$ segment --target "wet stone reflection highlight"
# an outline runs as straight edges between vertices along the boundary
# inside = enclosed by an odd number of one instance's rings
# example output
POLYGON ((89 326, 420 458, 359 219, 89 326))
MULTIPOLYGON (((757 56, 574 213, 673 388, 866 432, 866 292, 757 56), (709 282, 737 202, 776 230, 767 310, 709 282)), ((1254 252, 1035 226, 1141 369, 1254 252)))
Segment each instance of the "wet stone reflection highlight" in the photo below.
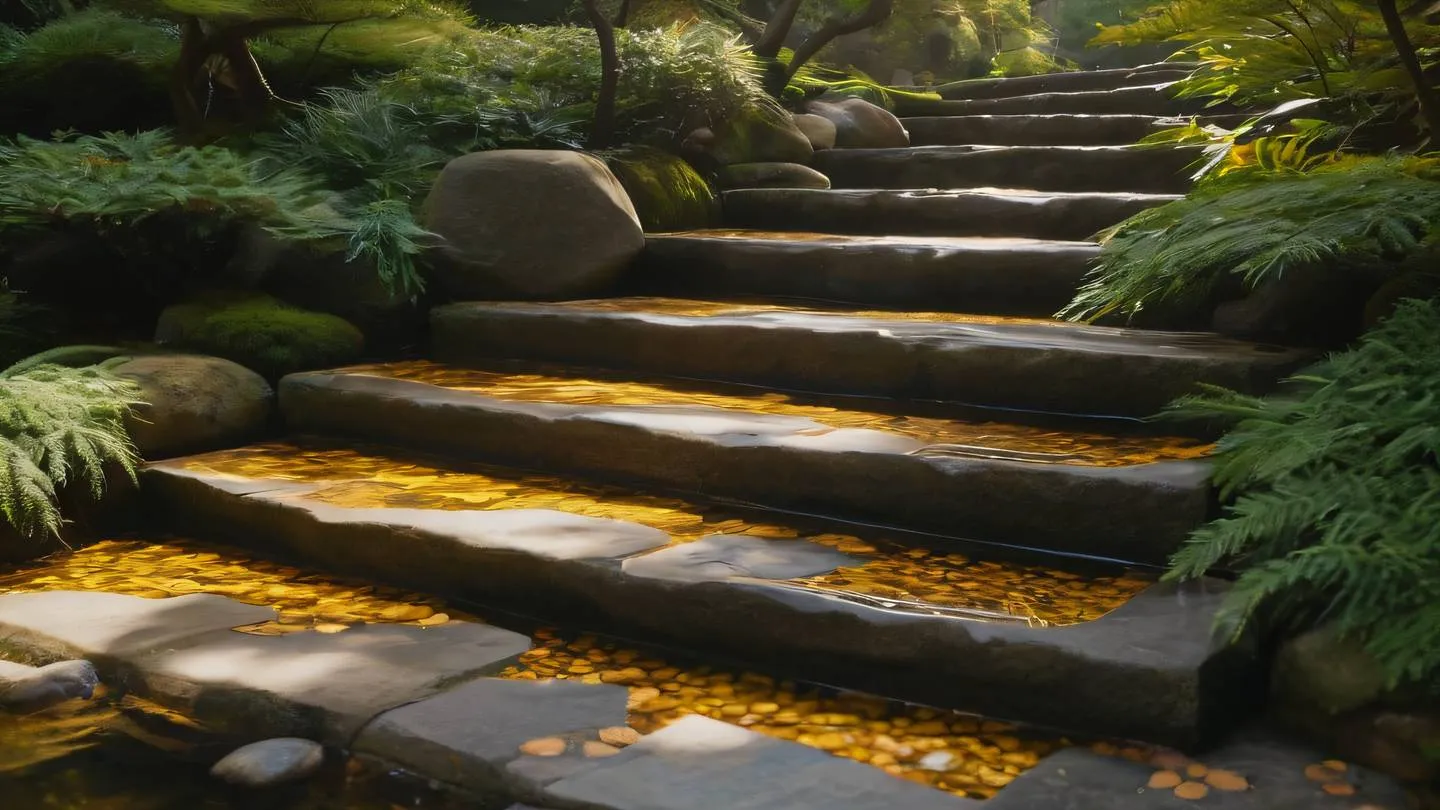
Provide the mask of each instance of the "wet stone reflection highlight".
POLYGON ((1082 431, 1061 431, 1005 422, 941 419, 802 403, 794 396, 775 391, 708 390, 678 382, 589 377, 586 371, 553 366, 525 372, 466 369, 424 361, 362 366, 348 372, 413 381, 513 401, 603 406, 706 406, 746 412, 807 418, 834 428, 875 430, 902 435, 940 448, 970 448, 970 454, 984 456, 983 448, 1025 454, 1024 461, 1112 467, 1203 457, 1210 452, 1212 445, 1181 437, 1116 436, 1082 431))
POLYGON ((801 538, 865 560, 865 564, 791 581, 796 586, 886 601, 894 608, 933 612, 968 611, 1051 626, 1094 620, 1121 605, 1152 582, 1149 578, 1114 568, 1093 577, 1028 565, 975 560, 963 554, 904 547, 895 543, 833 533, 804 534, 794 526, 743 517, 731 511, 671 498, 634 494, 618 488, 586 485, 544 475, 528 475, 481 465, 433 464, 415 457, 397 457, 376 449, 363 453, 346 448, 304 447, 279 442, 193 457, 182 462, 188 470, 260 479, 310 482, 320 486, 306 497, 338 506, 357 508, 385 507, 448 510, 543 509, 644 524, 670 534, 672 544, 687 543, 714 534, 734 534, 765 538, 781 543, 801 538))

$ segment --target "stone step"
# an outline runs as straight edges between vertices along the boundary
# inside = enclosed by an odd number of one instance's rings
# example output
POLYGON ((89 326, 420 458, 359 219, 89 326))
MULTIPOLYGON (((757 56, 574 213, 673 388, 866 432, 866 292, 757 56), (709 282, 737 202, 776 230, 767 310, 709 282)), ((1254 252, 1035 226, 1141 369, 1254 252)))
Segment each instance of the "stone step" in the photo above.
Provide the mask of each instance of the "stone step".
POLYGON ((1083 555, 1161 565, 1207 515, 1210 502, 1204 444, 1180 438, 1121 436, 1090 430, 1063 430, 1003 422, 905 416, 877 409, 872 401, 818 405, 780 394, 663 381, 647 382, 565 368, 474 370, 412 362, 289 376, 280 385, 280 404, 290 431, 348 437, 462 458, 520 465, 685 492, 727 497, 795 513, 816 514, 1083 555))
POLYGON ((906 148, 828 150, 815 153, 814 165, 831 179, 833 189, 925 189, 1022 188, 1046 191, 1181 194, 1191 188, 1190 169, 1204 154, 1198 147, 1080 146, 931 146, 906 148))
POLYGON ((882 695, 1093 733, 1185 745, 1209 739, 1249 704, 1240 697, 1257 687, 1249 652, 1212 641, 1211 623, 1226 586, 1213 580, 1179 588, 1113 569, 1057 570, 892 549, 835 532, 799 533, 785 526, 709 520, 695 505, 648 497, 587 493, 564 481, 556 491, 535 492, 533 478, 502 480, 458 467, 435 467, 411 456, 268 445, 152 464, 141 474, 148 505, 172 525, 251 546, 262 540, 292 557, 384 582, 549 618, 574 618, 619 629, 625 635, 755 660, 784 661, 790 676, 854 689, 883 688, 882 695))
POLYGON ((1142 67, 1046 74, 1022 77, 972 79, 936 86, 933 90, 943 98, 956 100, 1005 98, 1043 93, 1101 91, 1176 81, 1186 78, 1194 72, 1195 67, 1180 66, 1176 67, 1161 63, 1142 67))
POLYGON ((1110 115, 1052 114, 1048 115, 985 115, 908 117, 901 121, 909 133, 911 146, 975 145, 980 144, 1026 146, 1101 146, 1134 144, 1146 137, 1165 130, 1185 126, 1189 119, 1181 117, 1163 117, 1143 115, 1110 115))
POLYGON ((1229 340, 1212 334, 1155 332, 1086 326, 1052 321, 950 314, 829 311, 763 304, 745 305, 676 299, 630 298, 558 303, 459 303, 432 309, 432 343, 438 360, 463 364, 497 358, 556 361, 682 377, 730 381, 817 392, 956 402, 1074 414, 1148 417, 1179 396, 1193 392, 1199 382, 1245 391, 1259 391, 1309 358, 1307 352, 1229 340))
POLYGON ((1002 98, 941 100, 896 96, 895 114, 901 117, 987 115, 1034 115, 1065 114, 1169 116, 1200 113, 1205 110, 1205 101, 1173 99, 1172 83, 1158 83, 1149 85, 1107 90, 1072 92, 1048 92, 1002 98))
POLYGON ((1039 192, 1026 189, 980 188, 959 190, 897 189, 754 189, 726 192, 723 196, 723 215, 726 227, 779 231, 806 231, 836 234, 915 235, 970 237, 1002 237, 1068 241, 1087 240, 1099 232, 1149 208, 1181 199, 1180 195, 1109 192, 1039 192))
POLYGON ((703 231, 649 236, 636 268, 636 285, 646 293, 699 298, 793 298, 885 308, 923 308, 985 313, 1050 316, 1070 301, 1099 249, 1094 243, 1024 239, 940 237, 856 236, 816 233, 745 231, 703 231))

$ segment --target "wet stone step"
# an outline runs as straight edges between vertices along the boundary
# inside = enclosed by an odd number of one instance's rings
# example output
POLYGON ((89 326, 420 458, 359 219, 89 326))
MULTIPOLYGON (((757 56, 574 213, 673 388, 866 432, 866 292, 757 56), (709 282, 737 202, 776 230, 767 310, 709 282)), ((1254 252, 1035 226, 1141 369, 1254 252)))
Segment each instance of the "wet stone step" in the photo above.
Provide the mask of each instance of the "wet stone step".
MULTIPOLYGON (((975 716, 799 683, 673 650, 635 647, 591 634, 540 627, 528 630, 531 647, 491 679, 483 679, 383 716, 362 733, 355 749, 483 794, 494 790, 494 777, 519 756, 521 747, 592 761, 694 714, 872 766, 877 770, 970 799, 987 799, 1051 754, 1079 743, 1055 733, 975 716), (443 762, 426 752, 444 746, 443 762)), ((235 548, 164 537, 159 540, 109 540, 21 567, 0 570, 0 603, 6 595, 59 591, 96 592, 155 600, 205 593, 275 610, 278 620, 236 627, 234 632, 265 636, 313 633, 342 634, 369 624, 435 627, 454 623, 485 624, 484 618, 434 596, 271 562, 235 548)), ((217 746, 193 729, 193 719, 130 693, 122 701, 26 718, 10 730, 27 758, 58 759, 94 741, 93 728, 76 728, 75 720, 90 717, 103 729, 133 729, 132 720, 187 751, 217 746)), ((1150 748, 1098 741, 1090 745, 1139 761, 1152 752, 1150 748)), ((0 715, 0 751, 10 739, 0 715)))
POLYGON ((1063 192, 1120 192, 1183 195, 1191 185, 1189 168, 1203 155, 1197 147, 1152 146, 930 146, 909 148, 828 150, 816 153, 815 166, 831 178, 834 189, 945 189, 1016 188, 1063 192))
POLYGON ((753 189, 726 192, 722 198, 725 223, 728 227, 776 231, 805 231, 836 234, 917 235, 968 237, 1002 237, 1065 241, 1088 240, 1099 232, 1149 208, 1182 198, 1178 195, 1104 192, 1047 192, 1006 188, 978 188, 958 190, 847 189, 843 190, 753 189))
POLYGON ((936 86, 933 90, 946 99, 990 99, 1055 92, 1101 91, 1175 81, 1185 78, 1193 73, 1197 66, 1155 64, 1141 67, 1059 73, 1022 77, 966 80, 936 86))
POLYGON ((1185 126, 1189 119, 1141 115, 1052 114, 1048 115, 1000 115, 920 116, 901 119, 910 136, 912 146, 959 145, 980 144, 1026 146, 1070 145, 1083 146, 1128 145, 1165 130, 1185 126))
POLYGON ((1306 360, 1309 353, 1225 339, 1212 334, 1157 332, 1084 326, 1056 321, 929 312, 900 313, 821 310, 765 304, 730 304, 679 299, 626 298, 562 303, 462 303, 432 309, 433 345, 440 361, 471 365, 489 359, 531 359, 831 393, 956 402, 1073 414, 1149 417, 1179 396, 1193 392, 1197 383, 1223 385, 1241 391, 1260 391, 1306 360))
POLYGON ((897 96, 895 114, 902 117, 988 115, 1038 115, 1065 114, 1169 116, 1202 113, 1206 109, 1204 101, 1174 99, 1172 83, 1156 83, 1148 85, 1106 90, 1071 92, 1046 92, 1000 98, 945 100, 930 100, 897 96))
POLYGON ((748 231, 701 231, 649 236, 636 266, 635 292, 713 299, 794 298, 871 307, 944 309, 973 312, 1049 316, 1070 301, 1099 250, 1093 243, 997 238, 923 236, 857 236, 822 233, 748 231))
POLYGON ((1125 437, 1005 423, 905 416, 870 409, 801 404, 784 395, 744 389, 723 393, 682 385, 587 376, 575 370, 484 371, 417 362, 291 376, 281 383, 280 398, 287 425, 295 432, 353 437, 464 458, 496 461, 657 485, 668 490, 729 497, 784 510, 829 515, 939 533, 1154 564, 1162 563, 1206 516, 1209 501, 1204 444, 1175 437, 1125 437), (1122 509, 1128 518, 1119 526, 1112 516, 1122 509))
POLYGON ((1209 581, 1192 586, 1148 585, 1118 570, 1077 575, 1006 563, 964 571, 971 559, 888 554, 869 540, 831 533, 801 535, 785 525, 736 524, 708 527, 693 505, 635 495, 619 500, 573 490, 537 493, 522 486, 514 499, 503 475, 390 455, 269 445, 153 464, 142 473, 150 507, 182 527, 252 544, 263 539, 319 565, 549 617, 561 612, 624 628, 627 635, 704 647, 722 654, 787 661, 798 677, 944 706, 1056 726, 1169 743, 1192 743, 1224 728, 1253 682, 1248 651, 1214 644, 1209 630, 1225 586, 1209 581), (1099 619, 1063 606, 1071 621, 1046 623, 1027 616, 1021 581, 1053 604, 1097 603, 1099 619), (922 570, 932 579, 912 601, 896 598, 893 575, 922 570), (975 591, 988 588, 1014 607, 974 612, 975 591), (885 581, 873 580, 866 567, 883 561, 885 581))

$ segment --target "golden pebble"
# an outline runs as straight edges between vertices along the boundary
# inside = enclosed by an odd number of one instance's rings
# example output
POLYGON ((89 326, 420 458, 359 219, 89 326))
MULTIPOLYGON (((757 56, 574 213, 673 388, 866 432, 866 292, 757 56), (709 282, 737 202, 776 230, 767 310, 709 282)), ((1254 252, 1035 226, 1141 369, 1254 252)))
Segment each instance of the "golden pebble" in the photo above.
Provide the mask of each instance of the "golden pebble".
POLYGON ((906 733, 923 736, 943 736, 949 734, 949 728, 945 723, 938 720, 927 720, 922 722, 913 724, 906 729, 906 733))
POLYGON ((555 737, 548 737, 531 740, 524 743, 520 746, 520 751, 529 755, 547 757, 558 756, 566 750, 567 744, 563 739, 555 737))
POLYGON ((641 735, 633 729, 625 726, 617 726, 601 729, 598 734, 600 741, 613 746, 627 746, 639 741, 641 735))
POLYGON ((750 705, 750 711, 759 714, 773 714, 779 711, 779 704, 772 702, 757 702, 750 705))
POLYGON ((592 758, 599 758, 613 756, 620 753, 620 749, 603 742, 591 741, 587 741, 583 743, 582 749, 584 756, 592 758))
POLYGON ((661 712, 673 710, 681 706, 680 700, 671 697, 661 696, 646 701, 640 708, 645 711, 652 712, 661 712))
POLYGON ((657 669, 650 674, 654 679, 662 681, 668 681, 676 679, 681 671, 673 667, 665 667, 667 668, 657 669))
POLYGON ((727 704, 721 708, 721 714, 726 717, 733 718, 739 718, 749 713, 747 706, 740 704, 727 704))

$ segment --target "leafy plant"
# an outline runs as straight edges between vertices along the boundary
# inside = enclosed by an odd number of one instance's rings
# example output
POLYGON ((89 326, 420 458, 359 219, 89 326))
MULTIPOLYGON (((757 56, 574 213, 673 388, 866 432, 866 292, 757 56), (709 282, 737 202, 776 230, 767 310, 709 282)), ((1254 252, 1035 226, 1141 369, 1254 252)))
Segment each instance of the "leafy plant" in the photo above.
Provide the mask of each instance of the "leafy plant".
POLYGON ((1227 277, 1238 276, 1248 288, 1285 273, 1301 272, 1325 262, 1363 272, 1388 273, 1408 256, 1440 238, 1440 158, 1400 157, 1337 157, 1303 170, 1284 165, 1301 154, 1286 144, 1276 164, 1263 159, 1202 184, 1186 198, 1138 214, 1102 235, 1102 255, 1075 298, 1059 315, 1076 320, 1093 320, 1112 314, 1131 316, 1163 301, 1180 306, 1200 303, 1227 277))
POLYGON ((358 360, 364 344, 363 335, 350 323, 333 315, 294 308, 266 296, 255 295, 212 299, 173 306, 162 317, 158 332, 164 335, 167 344, 229 359, 254 370, 272 380, 293 372, 343 364, 358 360))
POLYGON ((0 470, 0 515, 22 537, 58 536, 62 523, 58 497, 67 486, 75 484, 97 499, 104 493, 109 468, 118 468, 134 480, 137 457, 123 423, 130 406, 137 404, 135 387, 95 367, 76 369, 44 364, 20 372, 0 371, 0 470))
POLYGON ((1333 356, 1292 379, 1285 392, 1263 399, 1216 389, 1173 405, 1176 416, 1226 420, 1235 426, 1218 444, 1214 478, 1228 504, 1224 517, 1197 530, 1173 560, 1169 578, 1195 578, 1223 562, 1242 571, 1217 621, 1245 626, 1262 620, 1288 632, 1334 621, 1342 631, 1360 637, 1394 682, 1437 683, 1440 672, 1440 346, 1440 303, 1410 299, 1363 339, 1356 348, 1333 356))

